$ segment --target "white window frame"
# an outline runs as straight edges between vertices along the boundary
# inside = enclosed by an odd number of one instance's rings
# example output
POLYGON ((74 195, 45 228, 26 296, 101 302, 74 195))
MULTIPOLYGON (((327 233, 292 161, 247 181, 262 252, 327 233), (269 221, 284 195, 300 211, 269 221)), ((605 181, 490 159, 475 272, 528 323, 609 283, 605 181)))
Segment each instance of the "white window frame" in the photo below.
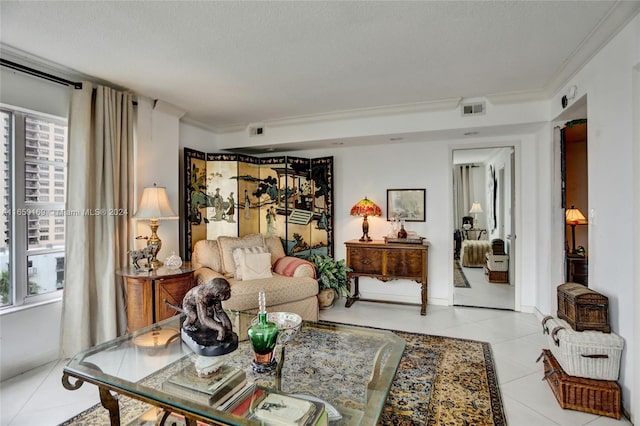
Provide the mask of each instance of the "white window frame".
MULTIPOLYGON (((27 115, 34 116, 68 126, 67 118, 0 103, 0 110, 7 112, 11 115, 11 152, 10 157, 11 161, 10 186, 13 190, 10 196, 10 212, 3 212, 11 214, 9 226, 9 249, 10 253, 9 272, 9 278, 12 288, 7 304, 0 307, 0 312, 5 312, 11 310, 61 298, 63 294, 63 289, 36 295, 28 295, 29 276, 28 271, 28 256, 39 255, 62 252, 64 257, 64 248, 45 248, 29 249, 27 230, 27 224, 28 216, 13 214, 20 209, 27 209, 31 208, 52 211, 65 209, 65 203, 48 203, 38 202, 36 206, 26 201, 25 182, 25 150, 26 144, 15 141, 26 140, 24 120, 27 115)), ((61 164, 46 160, 53 167, 61 164)))

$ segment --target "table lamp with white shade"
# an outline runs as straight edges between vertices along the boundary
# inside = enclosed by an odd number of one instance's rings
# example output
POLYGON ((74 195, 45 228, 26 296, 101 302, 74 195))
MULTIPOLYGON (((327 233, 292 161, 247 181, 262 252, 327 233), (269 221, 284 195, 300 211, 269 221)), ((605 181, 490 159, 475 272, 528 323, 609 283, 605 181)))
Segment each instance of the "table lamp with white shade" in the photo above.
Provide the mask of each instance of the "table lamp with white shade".
POLYGON ((482 213, 483 211, 481 206, 479 202, 474 202, 469 212, 470 214, 474 214, 474 227, 478 226, 477 222, 478 220, 477 215, 478 217, 478 213, 482 213))
POLYGON ((147 239, 147 245, 155 244, 157 246, 156 257, 151 266, 154 270, 164 264, 157 259, 157 253, 161 250, 162 243, 157 234, 159 226, 159 220, 178 219, 178 215, 173 211, 170 205, 165 187, 159 187, 154 183, 153 187, 144 188, 140 203, 138 209, 134 215, 136 219, 150 219, 151 236, 147 239))

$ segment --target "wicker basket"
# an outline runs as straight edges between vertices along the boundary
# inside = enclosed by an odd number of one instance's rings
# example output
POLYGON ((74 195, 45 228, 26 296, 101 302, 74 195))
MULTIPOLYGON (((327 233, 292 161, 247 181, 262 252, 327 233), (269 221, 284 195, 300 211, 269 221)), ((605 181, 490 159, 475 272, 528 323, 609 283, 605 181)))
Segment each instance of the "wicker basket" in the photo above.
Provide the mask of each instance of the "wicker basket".
POLYGON ((486 257, 487 262, 487 266, 490 271, 508 271, 509 265, 509 255, 503 255, 487 254, 486 257))
POLYGON ((487 280, 492 283, 501 283, 505 284, 509 282, 508 271, 495 271, 489 270, 485 265, 484 271, 487 276, 487 280))
POLYGON ((570 409, 620 419, 621 415, 621 394, 620 389, 616 382, 581 378, 571 376, 565 373, 551 352, 545 349, 542 354, 544 367, 544 377, 547 381, 560 405, 564 409, 570 409))
POLYGON ((619 336, 613 333, 605 333, 598 331, 586 331, 580 332, 574 331, 566 321, 548 316, 542 320, 543 333, 548 334, 548 341, 551 351, 566 373, 572 376, 601 380, 618 380, 621 356, 625 341, 619 336))

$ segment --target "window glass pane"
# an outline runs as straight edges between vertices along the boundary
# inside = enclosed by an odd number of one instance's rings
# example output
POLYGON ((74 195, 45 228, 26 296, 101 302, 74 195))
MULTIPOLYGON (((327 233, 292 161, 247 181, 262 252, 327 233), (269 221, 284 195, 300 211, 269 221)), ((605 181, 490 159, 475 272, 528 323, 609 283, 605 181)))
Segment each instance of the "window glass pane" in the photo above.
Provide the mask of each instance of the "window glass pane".
POLYGON ((44 202, 48 202, 47 196, 49 192, 48 188, 56 187, 56 194, 64 196, 66 185, 66 167, 63 168, 64 172, 60 173, 54 173, 54 169, 59 167, 51 164, 45 164, 39 163, 35 160, 30 161, 27 157, 25 164, 25 201, 29 203, 44 202))
POLYGON ((2 123, 2 140, 1 138, 2 149, 0 152, 0 176, 2 180, 0 182, 0 202, 2 203, 3 215, 0 219, 0 306, 9 304, 12 298, 11 281, 9 275, 10 248, 9 244, 10 238, 10 229, 12 217, 9 213, 11 212, 11 172, 10 168, 11 164, 11 134, 12 128, 11 115, 4 111, 0 111, 0 120, 2 123))
POLYGON ((64 216, 58 217, 53 215, 58 210, 41 209, 32 209, 37 213, 29 216, 27 222, 28 250, 37 249, 56 249, 64 247, 64 216), (53 229, 54 225, 57 225, 54 231, 53 229), (48 213, 53 212, 53 214, 48 213))
POLYGON ((54 139, 54 133, 66 136, 66 126, 49 122, 47 120, 37 117, 27 115, 25 119, 26 130, 25 135, 25 153, 27 160, 32 159, 36 159, 44 161, 62 161, 66 162, 66 137, 64 138, 64 142, 57 146, 63 145, 60 149, 51 150, 49 141, 54 139), (33 126, 38 126, 38 131, 32 131, 33 126))
POLYGON ((31 296, 48 293, 62 289, 64 285, 64 252, 57 252, 53 253, 33 255, 28 256, 27 266, 28 284, 28 290, 27 294, 31 296))

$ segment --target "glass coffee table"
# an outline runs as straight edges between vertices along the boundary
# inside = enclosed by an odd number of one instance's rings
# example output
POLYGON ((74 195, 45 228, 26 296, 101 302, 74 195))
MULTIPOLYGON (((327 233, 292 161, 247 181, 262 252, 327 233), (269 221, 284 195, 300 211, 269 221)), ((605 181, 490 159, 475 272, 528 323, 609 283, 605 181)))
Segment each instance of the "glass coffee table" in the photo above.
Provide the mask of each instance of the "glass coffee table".
MULTIPOLYGON (((274 373, 256 374, 251 367, 253 352, 247 337, 247 329, 256 314, 229 312, 240 342, 237 350, 222 356, 224 363, 245 370, 248 382, 284 393, 319 398, 338 410, 342 418, 334 424, 343 425, 375 425, 384 405, 405 346, 405 341, 390 331, 321 322, 303 322, 302 327, 283 349, 276 348, 281 366, 274 373)), ((257 423, 185 397, 178 397, 164 391, 162 385, 171 375, 193 362, 199 357, 180 339, 181 317, 176 316, 83 351, 72 358, 64 368, 62 381, 66 389, 74 390, 86 382, 98 385, 102 404, 109 412, 111 425, 119 425, 121 419, 118 393, 184 417, 188 425, 195 425, 197 420, 212 424, 252 425, 257 423)))

